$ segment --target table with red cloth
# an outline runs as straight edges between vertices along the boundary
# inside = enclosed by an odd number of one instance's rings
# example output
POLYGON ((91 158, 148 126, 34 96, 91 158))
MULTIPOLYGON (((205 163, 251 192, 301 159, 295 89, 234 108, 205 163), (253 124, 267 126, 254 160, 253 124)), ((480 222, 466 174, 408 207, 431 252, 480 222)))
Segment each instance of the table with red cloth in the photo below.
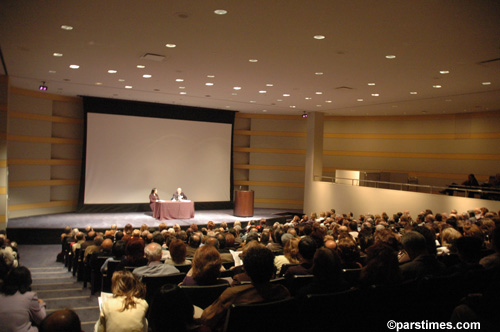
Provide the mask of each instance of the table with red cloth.
POLYGON ((194 218, 194 202, 190 201, 166 201, 162 202, 155 202, 153 208, 153 217, 160 220, 169 219, 187 219, 194 218))

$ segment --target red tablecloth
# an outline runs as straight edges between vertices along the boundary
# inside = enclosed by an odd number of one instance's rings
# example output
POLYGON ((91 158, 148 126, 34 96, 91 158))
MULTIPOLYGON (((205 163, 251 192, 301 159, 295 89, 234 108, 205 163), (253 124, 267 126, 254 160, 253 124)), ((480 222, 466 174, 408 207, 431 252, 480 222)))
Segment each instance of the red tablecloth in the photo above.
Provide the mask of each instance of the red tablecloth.
POLYGON ((160 220, 169 219, 187 219, 194 218, 194 202, 170 201, 164 202, 155 202, 153 208, 153 217, 160 220))

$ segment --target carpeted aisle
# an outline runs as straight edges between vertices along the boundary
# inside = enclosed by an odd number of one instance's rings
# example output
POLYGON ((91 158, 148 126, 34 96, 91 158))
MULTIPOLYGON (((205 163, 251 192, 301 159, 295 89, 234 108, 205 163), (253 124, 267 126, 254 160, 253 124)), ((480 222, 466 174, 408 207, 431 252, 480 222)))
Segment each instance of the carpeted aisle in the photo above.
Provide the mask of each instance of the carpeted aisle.
POLYGON ((96 295, 90 295, 90 289, 83 289, 83 283, 77 281, 62 263, 56 263, 56 257, 61 248, 61 245, 20 245, 18 249, 20 258, 20 263, 30 269, 33 281, 32 290, 37 292, 39 298, 43 299, 47 304, 47 312, 48 314, 60 309, 69 308, 74 310, 79 316, 82 323, 82 328, 84 332, 92 332, 95 323, 99 316, 98 301, 96 295))

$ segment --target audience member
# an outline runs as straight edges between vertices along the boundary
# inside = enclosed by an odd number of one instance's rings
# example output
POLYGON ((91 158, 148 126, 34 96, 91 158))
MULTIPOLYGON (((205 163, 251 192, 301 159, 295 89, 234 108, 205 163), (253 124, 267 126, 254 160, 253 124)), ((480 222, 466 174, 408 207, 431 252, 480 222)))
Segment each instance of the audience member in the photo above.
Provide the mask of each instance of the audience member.
POLYGON ((438 261, 435 256, 429 253, 425 237, 421 234, 414 231, 409 231, 402 238, 402 242, 404 249, 409 254, 410 261, 400 266, 401 272, 404 280, 422 278, 431 275, 439 275, 443 273, 445 268, 444 264, 438 261))
POLYGON ((136 332, 140 331, 144 332, 148 332, 148 324, 146 318, 146 313, 148 309, 148 304, 144 299, 146 292, 145 286, 129 271, 124 270, 122 271, 117 271, 113 274, 112 281, 112 289, 113 297, 103 302, 99 319, 96 323, 95 332, 136 332))
POLYGON ((309 236, 305 236, 300 240, 298 245, 299 253, 300 265, 290 266, 285 273, 285 278, 290 278, 294 275, 302 275, 311 274, 312 270, 313 258, 317 248, 316 242, 309 236))
POLYGON ((187 250, 186 249, 186 245, 182 240, 178 239, 175 239, 170 242, 169 246, 170 258, 165 260, 165 264, 176 265, 182 265, 191 264, 191 261, 186 259, 187 250))
POLYGON ((179 273, 179 270, 172 265, 168 264, 161 263, 162 253, 162 249, 160 245, 156 243, 150 243, 145 247, 144 252, 148 262, 149 263, 145 266, 138 267, 133 270, 133 275, 140 279, 145 276, 148 277, 155 277, 164 276, 176 273, 179 273))
POLYGON ((46 316, 46 305, 42 300, 38 298, 36 293, 30 291, 32 282, 31 273, 25 266, 19 266, 11 269, 6 276, 0 290, 0 331, 38 331, 37 325, 39 325, 46 316))
POLYGON ((68 309, 64 309, 62 310, 58 310, 47 316, 42 322, 40 326, 40 332, 83 332, 81 328, 81 323, 80 319, 76 313, 72 310, 68 309))
POLYGON ((228 281, 219 278, 222 265, 222 261, 219 253, 214 246, 206 245, 197 250, 193 259, 192 267, 182 282, 182 285, 191 286, 199 286, 219 284, 228 284, 228 281))

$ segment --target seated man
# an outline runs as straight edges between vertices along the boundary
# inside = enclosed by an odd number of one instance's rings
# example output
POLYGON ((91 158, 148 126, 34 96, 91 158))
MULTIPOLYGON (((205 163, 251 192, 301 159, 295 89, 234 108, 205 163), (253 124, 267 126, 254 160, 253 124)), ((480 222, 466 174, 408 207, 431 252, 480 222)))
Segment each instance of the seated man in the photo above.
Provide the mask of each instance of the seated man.
POLYGON ((181 188, 177 188, 176 193, 175 191, 171 199, 173 201, 175 201, 188 200, 187 196, 183 193, 181 188))
POLYGON ((141 280, 143 276, 150 277, 157 277, 164 276, 172 274, 179 273, 179 270, 172 265, 168 264, 161 263, 162 253, 162 247, 158 243, 152 242, 146 246, 144 250, 148 263, 146 266, 142 266, 134 269, 133 272, 134 275, 141 280))
POLYGON ((249 249, 244 256, 243 262, 246 273, 250 276, 251 284, 246 284, 227 288, 214 303, 207 307, 203 312, 201 318, 201 322, 204 327, 213 329, 223 323, 227 311, 232 304, 249 304, 276 301, 290 297, 290 293, 283 285, 273 284, 269 282, 274 273, 274 255, 272 251, 262 245, 258 245, 249 249))
POLYGON ((425 237, 421 234, 415 231, 411 231, 402 236, 402 244, 411 261, 400 266, 401 273, 404 280, 417 279, 427 276, 433 276, 442 274, 445 269, 445 265, 437 260, 436 256, 429 253, 425 237))
POLYGON ((312 270, 313 260, 317 247, 316 241, 312 238, 308 236, 304 236, 300 241, 298 245, 299 253, 300 264, 295 266, 290 266, 286 271, 284 277, 289 279, 295 275, 308 275, 312 274, 312 270))

